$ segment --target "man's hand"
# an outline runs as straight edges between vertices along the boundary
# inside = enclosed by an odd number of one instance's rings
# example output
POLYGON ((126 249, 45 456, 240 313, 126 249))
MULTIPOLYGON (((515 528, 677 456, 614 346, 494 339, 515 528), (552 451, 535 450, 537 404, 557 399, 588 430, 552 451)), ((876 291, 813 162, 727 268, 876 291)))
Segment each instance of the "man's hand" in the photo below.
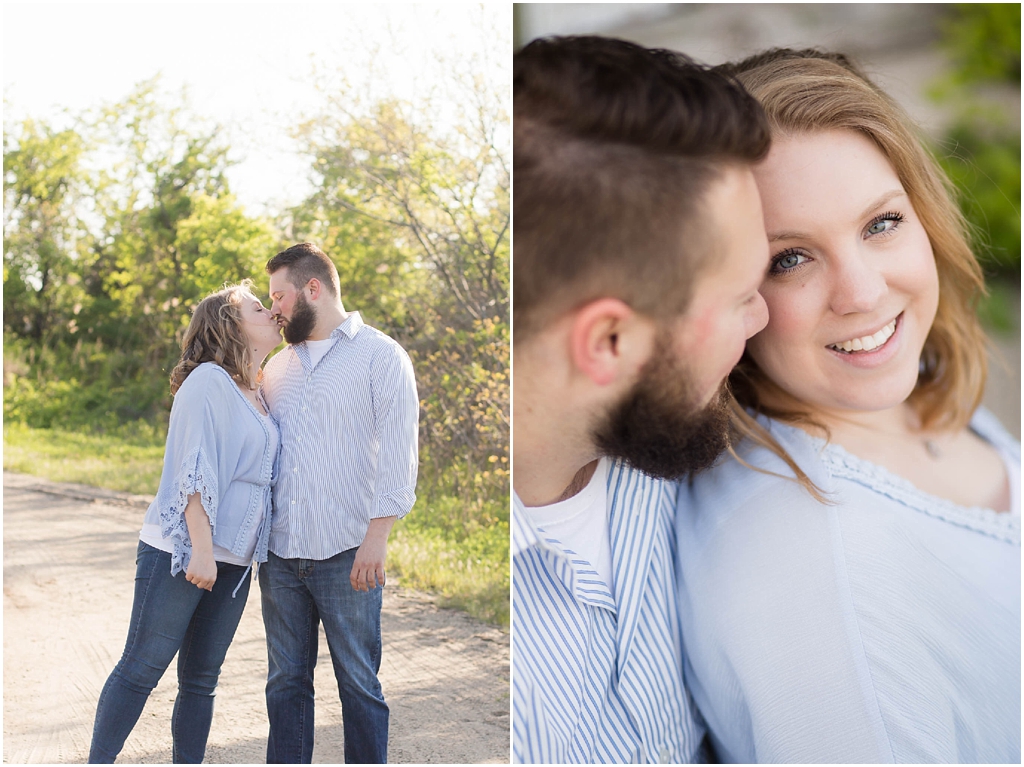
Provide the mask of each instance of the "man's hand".
POLYGON ((382 517, 370 521, 369 527, 362 543, 357 551, 350 576, 351 587, 357 591, 370 591, 379 584, 382 588, 385 584, 385 567, 387 540, 396 517, 382 517))
POLYGON ((211 591, 217 578, 218 570, 217 565, 211 550, 198 552, 194 550, 191 557, 186 573, 186 580, 201 589, 211 591))

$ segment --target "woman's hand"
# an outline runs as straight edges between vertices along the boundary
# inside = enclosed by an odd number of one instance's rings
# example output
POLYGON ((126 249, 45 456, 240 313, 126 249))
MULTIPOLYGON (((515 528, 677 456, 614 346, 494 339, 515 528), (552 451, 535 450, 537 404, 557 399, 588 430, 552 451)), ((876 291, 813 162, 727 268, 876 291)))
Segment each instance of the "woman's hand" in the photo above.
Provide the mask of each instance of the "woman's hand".
POLYGON ((185 517, 192 546, 192 554, 186 573, 186 580, 199 588, 211 591, 217 577, 217 567, 212 550, 213 546, 210 522, 199 493, 194 493, 189 496, 185 512, 185 517))
POLYGON ((194 584, 199 588, 211 591, 217 577, 218 569, 211 549, 206 552, 197 552, 194 548, 186 574, 186 580, 194 584))

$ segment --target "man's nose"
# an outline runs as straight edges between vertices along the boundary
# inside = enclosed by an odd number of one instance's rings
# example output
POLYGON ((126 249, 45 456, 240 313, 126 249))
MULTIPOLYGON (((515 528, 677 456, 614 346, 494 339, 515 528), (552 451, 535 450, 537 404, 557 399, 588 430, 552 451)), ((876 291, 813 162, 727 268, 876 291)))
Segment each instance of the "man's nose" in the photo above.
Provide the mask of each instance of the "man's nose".
POLYGON ((769 315, 767 305, 760 293, 757 292, 748 310, 746 317, 746 325, 745 332, 748 339, 765 328, 769 319, 769 315))

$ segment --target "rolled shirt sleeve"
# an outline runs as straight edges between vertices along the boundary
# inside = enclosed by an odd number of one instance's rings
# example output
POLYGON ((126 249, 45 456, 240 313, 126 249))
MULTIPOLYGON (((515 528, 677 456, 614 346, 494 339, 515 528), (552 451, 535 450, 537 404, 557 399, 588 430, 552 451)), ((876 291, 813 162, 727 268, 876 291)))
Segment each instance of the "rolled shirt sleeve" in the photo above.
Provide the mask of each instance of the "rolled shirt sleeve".
POLYGON ((409 357, 399 346, 389 346, 382 351, 371 368, 371 384, 373 403, 375 435, 379 445, 375 499, 371 518, 393 517, 402 518, 410 512, 416 500, 415 490, 418 468, 418 423, 419 417, 418 396, 413 368, 409 357))

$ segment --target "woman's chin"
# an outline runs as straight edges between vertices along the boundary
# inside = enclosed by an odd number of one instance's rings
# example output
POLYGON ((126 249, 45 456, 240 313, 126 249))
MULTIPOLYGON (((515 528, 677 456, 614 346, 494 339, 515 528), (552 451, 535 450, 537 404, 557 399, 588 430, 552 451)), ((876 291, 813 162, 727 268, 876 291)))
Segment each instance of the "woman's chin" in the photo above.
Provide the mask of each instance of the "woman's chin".
POLYGON ((916 363, 890 366, 888 370, 850 370, 846 373, 829 370, 829 365, 799 379, 787 376, 782 380, 770 378, 775 385, 773 395, 761 397, 765 403, 786 410, 801 410, 819 414, 827 420, 828 413, 880 412, 899 406, 907 400, 915 389, 918 378, 918 367, 916 363))
POLYGON ((864 413, 885 411, 898 407, 907 401, 916 386, 917 374, 916 369, 912 374, 904 373, 885 377, 885 379, 852 387, 839 387, 828 396, 817 398, 817 403, 810 403, 814 409, 825 411, 845 411, 853 413, 860 412, 864 413))

